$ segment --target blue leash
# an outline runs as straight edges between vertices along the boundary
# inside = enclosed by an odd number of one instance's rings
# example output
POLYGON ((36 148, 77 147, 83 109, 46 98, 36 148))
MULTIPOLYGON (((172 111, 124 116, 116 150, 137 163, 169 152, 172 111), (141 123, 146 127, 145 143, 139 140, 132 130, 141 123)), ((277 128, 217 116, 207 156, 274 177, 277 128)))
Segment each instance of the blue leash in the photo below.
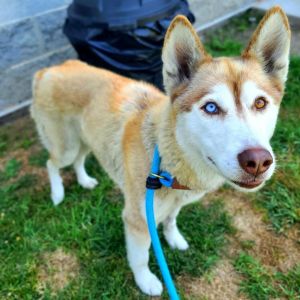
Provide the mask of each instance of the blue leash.
POLYGON ((170 174, 166 172, 160 172, 160 167, 161 159, 159 153, 158 147, 156 144, 154 151, 153 159, 151 169, 151 173, 147 179, 146 188, 146 212, 148 227, 149 232, 151 237, 153 249, 163 277, 166 286, 171 300, 178 300, 180 299, 178 295, 170 273, 168 267, 167 263, 165 259, 158 235, 156 225, 154 214, 154 199, 155 189, 159 189, 163 185, 168 187, 172 187, 172 182, 173 180, 170 174))

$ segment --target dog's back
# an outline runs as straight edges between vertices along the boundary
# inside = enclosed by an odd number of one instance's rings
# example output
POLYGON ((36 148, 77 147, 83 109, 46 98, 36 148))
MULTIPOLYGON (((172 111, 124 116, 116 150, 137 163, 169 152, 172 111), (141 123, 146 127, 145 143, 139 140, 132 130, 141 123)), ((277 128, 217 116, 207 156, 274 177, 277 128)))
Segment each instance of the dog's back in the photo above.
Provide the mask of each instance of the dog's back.
POLYGON ((33 84, 33 90, 34 98, 33 107, 38 107, 45 110, 67 113, 78 113, 89 104, 94 93, 95 90, 104 92, 110 90, 111 93, 114 87, 112 83, 120 83, 120 77, 108 71, 95 68, 76 60, 70 60, 60 65, 40 70, 35 74, 33 84))
MULTIPOLYGON (((122 135, 127 123, 136 117, 141 119, 141 112, 150 108, 152 104, 166 98, 161 92, 149 84, 132 80, 102 69, 96 68, 75 60, 70 60, 60 65, 40 70, 35 74, 33 82, 33 103, 31 107, 31 114, 36 124, 42 142, 49 153, 48 169, 55 165, 58 169, 76 163, 81 155, 86 155, 90 150, 94 152, 101 164, 120 186, 123 180, 121 167, 122 135), (107 144, 115 146, 107 152, 107 144)), ((57 204, 62 200, 63 194, 59 196, 52 196, 53 201, 57 204)))

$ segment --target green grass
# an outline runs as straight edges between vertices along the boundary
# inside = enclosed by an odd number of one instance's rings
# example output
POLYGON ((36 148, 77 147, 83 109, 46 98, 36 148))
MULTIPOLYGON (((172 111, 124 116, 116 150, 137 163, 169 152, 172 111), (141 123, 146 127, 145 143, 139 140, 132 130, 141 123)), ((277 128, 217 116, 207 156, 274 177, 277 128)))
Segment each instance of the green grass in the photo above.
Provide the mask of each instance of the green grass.
POLYGON ((12 123, 1 126, 0 135, 0 158, 4 156, 9 152, 21 149, 28 150, 32 146, 37 143, 38 139, 36 134, 32 130, 32 124, 28 122, 21 120, 16 123, 12 123))
MULTIPOLYGON (((41 254, 61 247, 67 251, 75 254, 80 259, 80 277, 72 283, 57 296, 60 299, 147 299, 141 295, 135 286, 132 275, 127 265, 121 216, 123 204, 122 196, 115 191, 111 181, 98 166, 94 159, 90 158, 87 165, 90 173, 96 175, 100 181, 100 186, 92 191, 86 191, 82 189, 75 183, 67 188, 65 201, 59 208, 53 207, 49 198, 49 188, 37 192, 33 187, 38 179, 33 176, 22 177, 13 184, 6 185, 2 183, 0 191, 1 202, 0 237, 0 280, 1 284, 0 299, 6 299, 7 295, 13 295, 13 299, 31 299, 39 296, 36 291, 36 274, 41 254), (15 268, 17 272, 10 272, 15 268)), ((199 276, 214 265, 219 259, 226 244, 226 234, 230 234, 232 230, 229 217, 224 211, 222 201, 216 201, 207 207, 199 204, 187 207, 181 214, 179 223, 182 230, 190 243, 191 248, 189 252, 172 251, 164 244, 170 268, 175 275, 186 274, 192 276, 199 276)), ((153 256, 150 265, 158 273, 153 256)), ((45 293, 50 294, 50 290, 45 293)))
POLYGON ((276 291, 272 284, 272 277, 270 273, 266 270, 265 270, 263 266, 251 256, 241 252, 235 261, 235 267, 245 278, 241 285, 241 290, 249 295, 251 299, 255 299, 259 300, 266 299, 266 300, 276 295, 276 291))
POLYGON ((20 170, 21 166, 21 162, 14 158, 12 159, 11 159, 6 163, 3 171, 1 172, 0 173, 0 179, 5 180, 7 180, 16 176, 20 170))
POLYGON ((29 164, 33 166, 44 167, 49 156, 48 152, 44 149, 41 150, 37 152, 32 153, 29 157, 29 164))
POLYGON ((225 37, 221 39, 215 36, 211 36, 209 43, 206 46, 207 51, 214 56, 236 56, 240 54, 242 49, 242 44, 231 39, 232 38, 225 37))
POLYGON ((283 299, 281 298, 292 300, 300 299, 300 264, 287 272, 288 273, 276 272, 270 271, 263 267, 261 263, 245 252, 241 252, 234 262, 234 266, 239 273, 243 275, 244 279, 241 285, 241 291, 247 294, 251 299, 256 300, 283 299))

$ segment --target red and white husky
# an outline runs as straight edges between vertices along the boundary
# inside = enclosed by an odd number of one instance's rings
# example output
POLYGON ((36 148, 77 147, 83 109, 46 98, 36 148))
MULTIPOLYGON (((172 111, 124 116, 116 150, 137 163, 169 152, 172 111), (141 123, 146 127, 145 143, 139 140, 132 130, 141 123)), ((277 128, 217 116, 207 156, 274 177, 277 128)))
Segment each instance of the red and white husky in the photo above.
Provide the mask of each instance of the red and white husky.
POLYGON ((155 212, 157 223, 163 223, 165 237, 171 247, 186 250, 189 245, 179 231, 175 220, 182 206, 197 200, 207 193, 217 189, 225 182, 242 191, 256 191, 270 178, 275 168, 275 158, 270 143, 274 130, 288 72, 290 40, 291 35, 287 17, 278 6, 267 12, 241 56, 232 58, 225 57, 213 58, 208 54, 192 26, 185 17, 179 16, 174 19, 167 32, 162 54, 165 95, 149 84, 126 78, 105 70, 98 69, 78 61, 68 61, 61 65, 41 70, 34 76, 34 100, 31 111, 42 141, 51 155, 47 163, 50 181, 52 202, 56 205, 64 199, 64 186, 58 170, 73 163, 79 184, 86 188, 93 188, 98 183, 85 172, 84 161, 86 156, 91 150, 102 166, 124 193, 125 203, 123 214, 129 264, 133 272, 136 283, 143 292, 149 295, 161 295, 163 285, 148 267, 150 241, 145 216, 145 180, 148 175, 154 147, 158 145, 162 161, 161 167, 175 176, 179 184, 191 190, 161 188, 155 194, 155 212))

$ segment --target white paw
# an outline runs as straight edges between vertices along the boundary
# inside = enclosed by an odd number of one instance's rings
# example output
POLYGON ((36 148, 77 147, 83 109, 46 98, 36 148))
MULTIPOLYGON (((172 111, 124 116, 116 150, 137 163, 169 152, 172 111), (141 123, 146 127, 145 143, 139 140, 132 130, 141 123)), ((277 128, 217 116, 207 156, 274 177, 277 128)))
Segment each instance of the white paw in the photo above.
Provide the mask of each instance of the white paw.
POLYGON ((56 187, 56 189, 51 192, 51 197, 52 201, 55 206, 59 205, 63 200, 64 198, 64 189, 62 185, 60 188, 56 187))
POLYGON ((159 296, 162 294, 163 288, 162 284, 158 278, 149 270, 144 270, 135 275, 135 279, 137 284, 143 293, 144 293, 151 296, 159 296))
POLYGON ((178 230, 179 229, 177 229, 170 232, 164 232, 165 236, 166 239, 171 248, 176 249, 182 250, 183 251, 188 249, 189 247, 189 246, 187 242, 178 230))
POLYGON ((80 179, 79 182, 79 183, 83 188, 92 189, 98 184, 98 181, 94 178, 87 176, 85 177, 80 179))

